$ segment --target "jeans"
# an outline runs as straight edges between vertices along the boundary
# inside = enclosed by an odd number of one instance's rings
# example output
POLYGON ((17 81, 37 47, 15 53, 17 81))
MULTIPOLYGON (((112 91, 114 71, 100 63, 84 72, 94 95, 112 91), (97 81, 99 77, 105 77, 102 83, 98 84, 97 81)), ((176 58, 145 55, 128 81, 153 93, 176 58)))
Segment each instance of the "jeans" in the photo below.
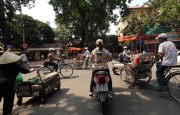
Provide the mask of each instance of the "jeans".
POLYGON ((47 62, 47 65, 53 66, 56 72, 58 71, 58 64, 57 64, 53 62, 47 62))
POLYGON ((161 65, 163 64, 159 62, 158 64, 157 62, 156 69, 157 67, 156 74, 158 85, 158 87, 162 88, 165 87, 167 86, 165 85, 167 85, 165 80, 164 71, 169 67, 167 66, 161 65))
MULTIPOLYGON (((100 70, 93 70, 92 73, 92 75, 90 83, 90 92, 93 92, 93 88, 95 85, 94 78, 94 74, 98 71, 100 70)), ((109 70, 108 68, 107 70, 105 70, 109 75, 110 81, 109 79, 108 86, 109 91, 112 91, 112 81, 109 70)))

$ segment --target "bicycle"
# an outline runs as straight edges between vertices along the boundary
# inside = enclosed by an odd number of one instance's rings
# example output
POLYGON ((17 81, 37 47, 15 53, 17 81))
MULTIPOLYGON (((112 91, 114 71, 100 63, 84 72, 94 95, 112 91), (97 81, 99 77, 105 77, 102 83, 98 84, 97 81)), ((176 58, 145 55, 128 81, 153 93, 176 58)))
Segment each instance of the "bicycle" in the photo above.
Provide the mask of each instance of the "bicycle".
MULTIPOLYGON (((66 57, 62 57, 62 60, 57 62, 58 66, 58 71, 57 72, 61 74, 64 78, 68 78, 71 77, 74 71, 73 67, 69 64, 71 63, 65 63, 65 62, 64 58, 66 57)), ((54 66, 48 65, 48 62, 46 62, 47 60, 44 62, 44 66, 39 69, 39 74, 47 74, 51 72, 55 71, 55 70, 54 66)))
POLYGON ((175 99, 175 101, 180 102, 180 70, 175 68, 179 68, 180 66, 180 65, 178 65, 176 66, 168 67, 164 72, 166 82, 167 86, 167 88, 166 86, 168 92, 173 99, 175 99), (174 71, 172 73, 172 70, 176 70, 174 71))
POLYGON ((78 56, 77 56, 74 64, 73 65, 74 69, 81 69, 84 65, 84 58, 83 54, 78 54, 78 56))

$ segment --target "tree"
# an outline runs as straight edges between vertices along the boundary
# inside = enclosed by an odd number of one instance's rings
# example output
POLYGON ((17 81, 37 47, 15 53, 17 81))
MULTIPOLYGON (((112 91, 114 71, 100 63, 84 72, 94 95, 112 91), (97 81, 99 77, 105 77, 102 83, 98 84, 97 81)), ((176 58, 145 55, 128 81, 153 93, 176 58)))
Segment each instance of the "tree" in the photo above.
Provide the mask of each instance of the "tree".
POLYGON ((8 41, 12 41, 7 43, 10 43, 14 46, 12 47, 20 48, 22 46, 23 40, 23 36, 25 41, 30 47, 42 45, 40 44, 45 43, 49 43, 54 42, 54 33, 52 29, 49 25, 38 20, 33 19, 32 17, 27 15, 19 14, 20 15, 16 15, 12 18, 11 22, 8 23, 8 28, 5 30, 7 31, 9 36, 5 39, 8 41))
MULTIPOLYGON (((84 41, 84 45, 88 45, 89 38, 92 38, 94 34, 95 35, 101 35, 107 32, 109 27, 109 21, 115 23, 118 16, 115 14, 113 14, 113 10, 119 8, 121 8, 121 13, 125 13, 128 11, 127 7, 126 0, 50 0, 50 2, 49 2, 53 7, 56 14, 56 23, 65 25, 70 30, 71 30, 74 35, 78 37, 80 36, 83 40, 84 41)), ((128 0, 129 3, 132 0, 128 0)))
POLYGON ((7 43, 10 43, 10 39, 8 39, 10 36, 8 32, 9 31, 10 31, 12 30, 8 27, 11 27, 11 24, 8 23, 11 22, 12 18, 13 18, 16 11, 20 11, 21 9, 21 5, 27 6, 29 7, 33 7, 33 5, 35 1, 36 0, 0 0, 0 25, 1 23, 0 30, 0 34, 2 35, 0 35, 2 39, 2 41, 4 44, 5 47, 7 43))
POLYGON ((142 10, 141 9, 137 11, 137 12, 127 16, 123 17, 127 22, 128 20, 128 27, 123 31, 124 35, 141 34, 146 34, 144 33, 152 34, 156 34, 164 32, 179 31, 180 31, 179 26, 180 28, 180 14, 179 16, 180 9, 180 5, 179 0, 150 0, 144 4, 150 7, 146 10, 144 10, 143 9, 143 13, 139 13, 142 12, 142 10))

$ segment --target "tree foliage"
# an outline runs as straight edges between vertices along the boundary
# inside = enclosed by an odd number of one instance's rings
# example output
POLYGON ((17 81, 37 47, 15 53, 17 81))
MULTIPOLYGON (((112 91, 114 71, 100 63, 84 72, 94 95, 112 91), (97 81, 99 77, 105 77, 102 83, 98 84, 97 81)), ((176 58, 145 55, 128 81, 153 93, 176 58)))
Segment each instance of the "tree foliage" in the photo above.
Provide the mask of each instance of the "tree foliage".
POLYGON ((126 35, 139 34, 144 34, 148 31, 150 32, 147 34, 155 34, 164 32, 179 31, 180 31, 179 26, 180 28, 180 14, 179 16, 180 8, 180 4, 179 0, 149 0, 145 5, 149 6, 149 8, 145 10, 144 9, 140 9, 135 13, 132 14, 125 17, 124 16, 124 20, 128 21, 128 27, 122 32, 126 35), (143 13, 139 13, 143 11, 143 13))
POLYGON ((8 22, 11 22, 16 12, 16 11, 20 11, 21 9, 21 5, 28 6, 29 8, 33 7, 33 5, 35 1, 36 0, 0 0, 0 25, 1 23, 0 28, 0 32, 1 40, 5 45, 6 47, 6 44, 11 42, 10 37, 11 37, 8 32, 13 30, 12 26, 13 25, 8 22))
MULTIPOLYGON (((121 13, 127 13, 128 9, 127 8, 127 4, 126 2, 127 0, 50 0, 50 2, 49 2, 53 7, 56 14, 56 22, 61 25, 62 24, 66 26, 76 37, 81 37, 85 43, 85 45, 88 45, 89 38, 92 38, 97 35, 101 35, 107 32, 109 27, 109 22, 111 22, 115 23, 118 16, 115 14, 113 14, 113 10, 119 8, 121 9, 121 13)), ((128 0, 130 2, 132 0, 128 0)))

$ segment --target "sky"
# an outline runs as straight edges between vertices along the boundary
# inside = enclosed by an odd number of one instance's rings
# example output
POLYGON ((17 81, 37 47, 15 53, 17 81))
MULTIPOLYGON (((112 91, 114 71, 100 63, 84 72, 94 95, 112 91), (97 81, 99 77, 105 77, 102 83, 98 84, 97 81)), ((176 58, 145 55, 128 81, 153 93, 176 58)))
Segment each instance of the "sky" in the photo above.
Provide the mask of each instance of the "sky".
MULTIPOLYGON (((54 20, 55 18, 55 11, 54 13, 53 8, 52 6, 48 4, 49 0, 36 0, 35 5, 35 7, 31 9, 29 9, 25 7, 22 8, 22 13, 25 14, 26 14, 34 18, 46 23, 47 21, 50 22, 50 26, 53 28, 56 28, 56 25, 54 20)), ((129 6, 142 5, 143 3, 149 1, 147 0, 133 0, 129 6)), ((114 24, 110 24, 110 32, 107 34, 115 34, 115 32, 116 26, 114 24)), ((117 9, 116 11, 115 9, 114 13, 118 13, 117 9)))

